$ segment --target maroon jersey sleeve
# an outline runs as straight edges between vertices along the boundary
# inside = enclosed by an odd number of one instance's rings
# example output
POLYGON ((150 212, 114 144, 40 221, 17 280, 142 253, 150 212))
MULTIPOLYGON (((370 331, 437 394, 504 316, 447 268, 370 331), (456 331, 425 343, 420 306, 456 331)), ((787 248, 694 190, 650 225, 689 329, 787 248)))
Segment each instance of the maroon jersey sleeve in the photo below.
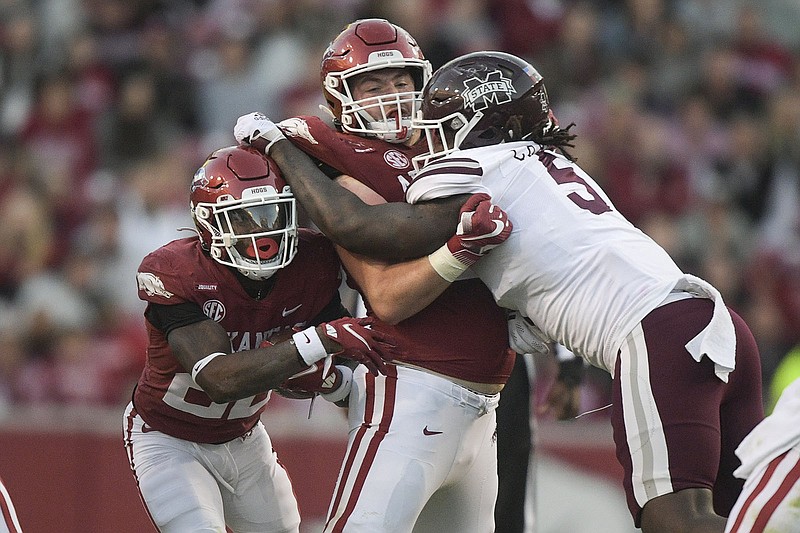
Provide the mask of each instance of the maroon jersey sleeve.
MULTIPOLYGON (((209 318, 219 323, 229 335, 233 353, 258 347, 262 340, 287 329, 306 326, 338 296, 341 266, 332 245, 320 233, 300 229, 300 241, 297 254, 292 262, 275 274, 275 283, 269 295, 262 299, 254 299, 245 292, 232 269, 219 264, 203 252, 196 237, 173 241, 149 255, 142 261, 138 275, 141 297, 146 301, 165 305, 188 302, 196 303, 209 318)), ((214 403, 191 378, 172 353, 165 335, 145 321, 149 337, 146 363, 134 394, 134 405, 148 426, 176 437, 197 442, 216 443, 226 442, 243 434, 256 423, 269 398, 266 393, 223 404, 214 403)))

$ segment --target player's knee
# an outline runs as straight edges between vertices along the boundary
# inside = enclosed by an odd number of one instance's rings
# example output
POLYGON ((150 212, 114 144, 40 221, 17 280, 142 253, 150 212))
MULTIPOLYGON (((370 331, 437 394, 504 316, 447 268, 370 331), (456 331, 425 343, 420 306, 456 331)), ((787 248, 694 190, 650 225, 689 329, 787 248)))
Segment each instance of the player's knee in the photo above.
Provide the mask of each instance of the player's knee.
POLYGON ((660 496, 646 503, 642 511, 641 520, 641 528, 643 533, 723 533, 725 526, 725 519, 714 512, 712 494, 710 489, 686 489, 673 493, 660 496))

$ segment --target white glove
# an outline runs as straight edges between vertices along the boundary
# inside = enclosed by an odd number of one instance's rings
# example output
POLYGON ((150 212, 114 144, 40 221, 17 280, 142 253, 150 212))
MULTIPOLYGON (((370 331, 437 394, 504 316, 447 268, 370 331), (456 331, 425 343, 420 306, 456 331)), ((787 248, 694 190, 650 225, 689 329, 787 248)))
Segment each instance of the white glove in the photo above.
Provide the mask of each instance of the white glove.
POLYGON ((343 365, 336 365, 335 367, 339 372, 341 378, 341 382, 335 385, 335 389, 325 393, 321 393, 322 398, 330 402, 335 403, 345 399, 350 393, 353 377, 353 372, 350 367, 343 365))
POLYGON ((263 150, 266 155, 269 155, 269 151, 272 145, 278 141, 286 138, 283 133, 274 122, 261 113, 257 112, 253 112, 239 117, 234 128, 234 137, 238 143, 244 143, 252 145, 256 145, 257 148, 262 149, 262 147, 254 142, 258 139, 263 139, 265 143, 263 150))
POLYGON ((550 352, 550 339, 529 319, 517 311, 508 310, 507 315, 510 347, 516 352, 522 354, 540 354, 545 355, 550 352))

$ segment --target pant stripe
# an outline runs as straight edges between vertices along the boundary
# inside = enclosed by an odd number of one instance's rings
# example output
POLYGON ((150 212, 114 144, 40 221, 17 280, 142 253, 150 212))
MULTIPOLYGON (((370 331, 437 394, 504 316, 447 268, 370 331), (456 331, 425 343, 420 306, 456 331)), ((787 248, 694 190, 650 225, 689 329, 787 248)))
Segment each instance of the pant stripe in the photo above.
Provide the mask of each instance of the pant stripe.
POLYGON ((632 466, 632 486, 637 502, 640 507, 656 496, 673 491, 667 470, 669 463, 666 441, 659 415, 648 379, 637 379, 637 376, 649 377, 648 351, 640 324, 629 336, 620 356, 621 372, 621 388, 625 429, 628 440, 632 466), (643 433, 640 428, 648 428, 649 432, 643 433))
MULTIPOLYGON (((779 505, 784 499, 794 484, 800 477, 800 463, 796 462, 792 465, 780 485, 775 492, 766 502, 759 513, 753 525, 752 532, 760 532, 765 530, 770 519, 779 505)), ((788 451, 771 462, 770 467, 775 464, 776 468, 771 471, 765 477, 771 477, 777 469, 783 469, 782 467, 789 466, 784 464, 790 459, 788 451)))
POLYGON ((335 499, 331 506, 330 516, 325 530, 332 533, 341 532, 355 508, 367 477, 378 451, 381 442, 389 430, 395 406, 397 380, 395 367, 390 366, 385 377, 376 378, 370 374, 366 375, 366 404, 364 420, 355 437, 352 445, 348 450, 335 499), (383 387, 383 395, 377 392, 383 387), (333 527, 328 529, 333 521, 333 527), (346 499, 342 501, 346 492, 346 499))

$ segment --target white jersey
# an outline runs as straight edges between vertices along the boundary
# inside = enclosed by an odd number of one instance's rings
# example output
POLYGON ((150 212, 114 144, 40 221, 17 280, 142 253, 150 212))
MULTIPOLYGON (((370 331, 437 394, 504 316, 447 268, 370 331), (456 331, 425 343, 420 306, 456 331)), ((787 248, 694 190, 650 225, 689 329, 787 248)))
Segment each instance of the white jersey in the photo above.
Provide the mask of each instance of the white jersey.
POLYGON ((753 430, 738 446, 736 453, 742 464, 734 473, 737 477, 745 479, 751 476, 756 468, 764 465, 793 447, 800 447, 800 377, 786 387, 775 406, 774 411, 757 426, 753 430))
MULTIPOLYGON (((471 267, 490 289, 501 306, 523 312, 552 340, 562 344, 591 363, 613 374, 618 350, 625 336, 675 289, 684 289, 713 299, 722 307, 718 292, 707 283, 683 273, 666 252, 649 237, 624 218, 593 179, 568 159, 531 142, 516 142, 459 151, 429 164, 419 172, 407 191, 407 201, 413 203, 461 193, 487 192, 495 203, 506 211, 514 227, 509 239, 471 267)), ((733 368, 733 345, 724 347, 714 361, 723 365, 726 372, 733 368)), ((723 325, 729 338, 735 338, 729 313, 725 312, 727 323, 723 325)), ((711 335, 714 341, 721 336, 711 335)))
POLYGON ((732 509, 726 525, 725 533, 777 531, 799 531, 800 509, 797 504, 800 498, 800 379, 795 379, 782 393, 772 413, 763 420, 745 437, 736 450, 736 454, 741 461, 741 466, 734 471, 735 476, 746 479, 743 489, 732 509))

